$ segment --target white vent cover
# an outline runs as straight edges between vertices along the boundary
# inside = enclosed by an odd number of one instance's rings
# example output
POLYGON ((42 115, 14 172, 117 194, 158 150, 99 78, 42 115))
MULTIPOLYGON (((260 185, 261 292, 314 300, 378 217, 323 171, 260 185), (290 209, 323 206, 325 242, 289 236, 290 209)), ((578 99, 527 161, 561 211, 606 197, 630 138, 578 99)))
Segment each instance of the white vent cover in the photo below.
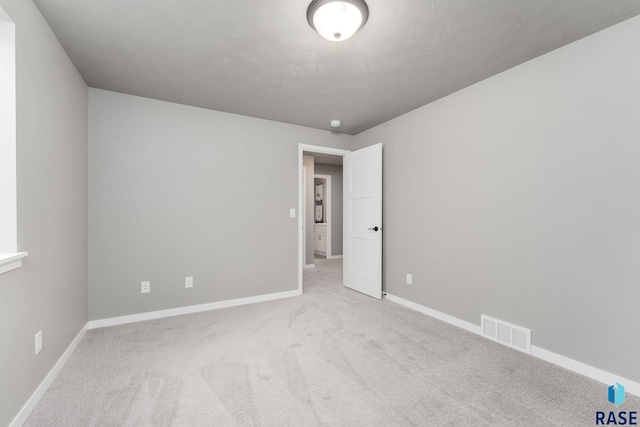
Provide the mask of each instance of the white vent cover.
POLYGON ((503 344, 520 351, 531 354, 531 330, 493 318, 481 314, 481 325, 482 335, 492 340, 503 344))

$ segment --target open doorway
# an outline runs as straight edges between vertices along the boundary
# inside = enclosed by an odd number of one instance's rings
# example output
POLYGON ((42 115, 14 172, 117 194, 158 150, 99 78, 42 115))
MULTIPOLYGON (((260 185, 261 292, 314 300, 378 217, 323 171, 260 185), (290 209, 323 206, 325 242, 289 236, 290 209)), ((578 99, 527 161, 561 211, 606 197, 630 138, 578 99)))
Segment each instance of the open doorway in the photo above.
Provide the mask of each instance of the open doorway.
POLYGON ((299 218, 299 290, 303 292, 304 270, 326 265, 326 261, 342 258, 343 225, 342 220, 342 158, 350 151, 337 149, 299 144, 299 204, 298 211, 302 213, 299 218))
POLYGON ((316 258, 323 258, 330 259, 332 255, 332 227, 333 225, 331 215, 331 198, 332 194, 331 189, 331 175, 319 174, 317 170, 321 164, 316 164, 314 178, 314 249, 314 263, 316 258))

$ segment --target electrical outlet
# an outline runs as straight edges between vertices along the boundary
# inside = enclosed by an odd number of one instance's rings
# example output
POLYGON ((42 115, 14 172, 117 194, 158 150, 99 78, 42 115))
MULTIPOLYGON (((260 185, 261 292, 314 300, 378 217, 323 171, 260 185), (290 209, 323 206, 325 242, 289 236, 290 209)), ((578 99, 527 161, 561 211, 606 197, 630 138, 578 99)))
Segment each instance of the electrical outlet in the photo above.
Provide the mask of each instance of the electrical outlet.
POLYGON ((412 285, 412 274, 407 273, 406 278, 406 282, 408 285, 412 285))
POLYGON ((193 277, 186 277, 185 280, 185 288, 192 288, 193 286, 193 277))
POLYGON ((150 282, 148 281, 144 281, 146 282, 141 282, 141 293, 149 293, 150 291, 150 282))
POLYGON ((36 355, 39 354, 42 349, 42 331, 38 331, 35 335, 35 353, 36 355))
POLYGON ((295 218, 296 216, 296 210, 295 208, 291 208, 290 211, 290 218, 295 218))

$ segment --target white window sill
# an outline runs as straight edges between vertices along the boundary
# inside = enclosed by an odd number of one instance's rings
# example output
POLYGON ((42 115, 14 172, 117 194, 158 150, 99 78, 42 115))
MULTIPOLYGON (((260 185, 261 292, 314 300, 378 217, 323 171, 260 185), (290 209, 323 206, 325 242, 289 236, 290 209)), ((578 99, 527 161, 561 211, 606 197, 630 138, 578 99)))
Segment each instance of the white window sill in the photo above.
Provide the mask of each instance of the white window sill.
POLYGON ((0 274, 16 269, 21 267, 22 262, 22 258, 26 257, 29 254, 26 252, 20 252, 18 253, 0 254, 0 274))

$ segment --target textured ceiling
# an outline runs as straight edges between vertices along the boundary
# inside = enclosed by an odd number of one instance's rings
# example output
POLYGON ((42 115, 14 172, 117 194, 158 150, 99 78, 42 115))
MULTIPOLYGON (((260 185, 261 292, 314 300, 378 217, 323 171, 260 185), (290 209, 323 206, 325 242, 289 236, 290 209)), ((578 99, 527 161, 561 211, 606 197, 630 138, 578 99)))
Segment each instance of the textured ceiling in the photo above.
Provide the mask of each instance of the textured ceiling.
POLYGON ((369 22, 348 41, 336 43, 325 40, 312 30, 305 19, 309 0, 55 0, 34 0, 88 85, 92 87, 328 130, 330 119, 339 118, 344 123, 339 132, 355 134, 540 55, 634 16, 640 14, 640 1, 631 0, 367 0, 370 11, 369 22))

